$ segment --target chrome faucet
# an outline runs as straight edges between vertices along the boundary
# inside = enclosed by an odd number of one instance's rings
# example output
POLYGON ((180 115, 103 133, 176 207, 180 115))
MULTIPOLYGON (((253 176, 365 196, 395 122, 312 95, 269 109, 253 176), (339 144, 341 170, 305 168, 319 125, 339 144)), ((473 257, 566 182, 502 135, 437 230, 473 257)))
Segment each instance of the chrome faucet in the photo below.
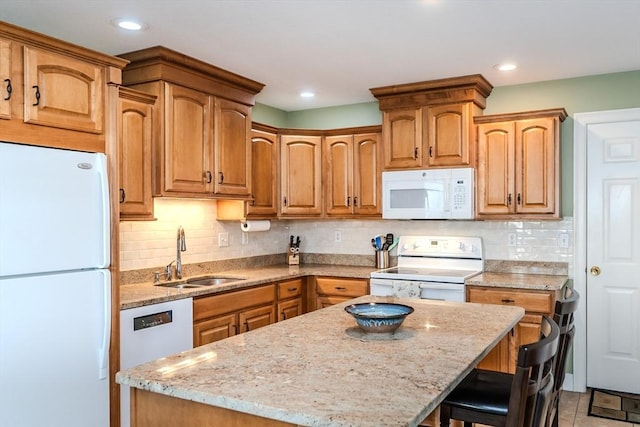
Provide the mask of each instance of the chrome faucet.
POLYGON ((186 242, 184 230, 180 225, 177 232, 177 243, 176 266, 176 279, 182 279, 182 267, 181 252, 186 251, 186 242))

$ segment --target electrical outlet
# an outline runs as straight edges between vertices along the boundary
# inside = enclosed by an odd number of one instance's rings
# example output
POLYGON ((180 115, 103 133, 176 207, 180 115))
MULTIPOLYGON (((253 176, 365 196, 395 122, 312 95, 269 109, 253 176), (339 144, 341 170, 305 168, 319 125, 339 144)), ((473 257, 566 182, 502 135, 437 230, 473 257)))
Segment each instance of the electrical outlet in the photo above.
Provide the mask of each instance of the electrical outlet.
POLYGON ((567 233, 560 233, 558 236, 558 246, 561 248, 569 248, 569 234, 567 233))
POLYGON ((508 240, 507 245, 510 246, 516 246, 517 244, 517 238, 516 233, 515 233, 511 232, 513 233, 508 233, 508 240))
POLYGON ((340 243, 342 240, 342 235, 341 231, 335 231, 334 235, 334 239, 335 243, 340 243))
POLYGON ((249 233, 243 232, 242 233, 242 240, 241 244, 243 245, 247 245, 249 242, 249 233))
POLYGON ((229 245, 229 235, 226 231, 225 233, 219 233, 218 236, 218 246, 221 247, 228 247, 229 245))

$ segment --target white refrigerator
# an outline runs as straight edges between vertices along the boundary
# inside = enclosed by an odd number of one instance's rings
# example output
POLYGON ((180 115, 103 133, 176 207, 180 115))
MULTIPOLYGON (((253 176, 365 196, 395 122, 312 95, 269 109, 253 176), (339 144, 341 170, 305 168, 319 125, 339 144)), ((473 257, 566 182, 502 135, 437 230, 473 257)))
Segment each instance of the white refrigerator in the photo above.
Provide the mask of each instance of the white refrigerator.
POLYGON ((0 142, 0 427, 107 427, 109 423, 109 351, 111 306, 109 265, 110 241, 109 202, 105 155, 0 142))

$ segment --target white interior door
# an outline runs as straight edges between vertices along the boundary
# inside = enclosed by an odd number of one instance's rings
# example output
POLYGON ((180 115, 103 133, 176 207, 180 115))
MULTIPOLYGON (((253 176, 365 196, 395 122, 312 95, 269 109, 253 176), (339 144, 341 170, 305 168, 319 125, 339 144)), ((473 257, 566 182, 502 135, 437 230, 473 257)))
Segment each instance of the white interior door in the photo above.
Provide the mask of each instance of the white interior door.
POLYGON ((615 122, 588 124, 586 131, 587 154, 586 237, 587 386, 636 393, 640 393, 640 119, 615 122))

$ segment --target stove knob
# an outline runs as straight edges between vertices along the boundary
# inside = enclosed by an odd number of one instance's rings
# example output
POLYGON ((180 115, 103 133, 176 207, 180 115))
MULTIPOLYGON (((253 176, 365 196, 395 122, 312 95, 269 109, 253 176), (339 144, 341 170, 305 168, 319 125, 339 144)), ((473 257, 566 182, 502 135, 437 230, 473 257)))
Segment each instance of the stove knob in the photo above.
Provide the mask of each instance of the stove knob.
POLYGON ((466 249, 466 245, 462 242, 459 242, 459 248, 463 253, 466 249))
POLYGON ((413 244, 413 248, 414 250, 419 248, 420 246, 421 245, 417 242, 414 242, 413 244))

